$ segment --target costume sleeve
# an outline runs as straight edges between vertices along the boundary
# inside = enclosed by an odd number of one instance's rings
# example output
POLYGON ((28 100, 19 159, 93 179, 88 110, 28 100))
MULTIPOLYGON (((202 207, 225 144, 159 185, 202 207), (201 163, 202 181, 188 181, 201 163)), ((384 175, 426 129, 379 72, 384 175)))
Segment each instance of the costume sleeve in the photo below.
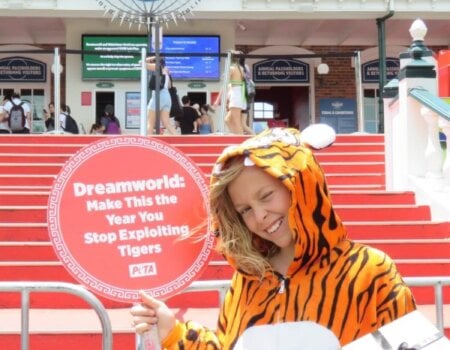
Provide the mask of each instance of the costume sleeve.
POLYGON ((179 322, 165 339, 162 343, 163 349, 172 350, 178 350, 182 349, 189 350, 195 349, 202 350, 217 350, 221 349, 221 346, 215 333, 215 332, 193 321, 188 321, 184 323, 179 322))
POLYGON ((221 305, 217 330, 211 330, 194 321, 178 322, 174 328, 164 340, 162 344, 163 348, 169 350, 178 350, 182 349, 187 350, 218 350, 222 349, 223 340, 225 336, 225 331, 227 327, 227 312, 233 296, 233 286, 236 279, 234 276, 231 282, 231 286, 227 292, 223 305, 221 305))

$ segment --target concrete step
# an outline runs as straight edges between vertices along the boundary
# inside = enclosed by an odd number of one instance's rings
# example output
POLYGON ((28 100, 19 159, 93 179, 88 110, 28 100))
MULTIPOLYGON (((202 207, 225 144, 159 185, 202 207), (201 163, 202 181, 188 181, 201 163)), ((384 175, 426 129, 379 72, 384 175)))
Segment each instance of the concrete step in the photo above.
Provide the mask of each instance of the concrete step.
MULTIPOLYGON (((344 221, 391 221, 414 220, 431 220, 430 208, 426 206, 410 204, 401 205, 334 205, 336 211, 344 221)), ((9 222, 23 222, 27 223, 38 222, 46 222, 47 218, 47 206, 33 205, 28 206, 16 205, 0 206, 0 222, 8 223, 9 222)))
MULTIPOLYGON (((37 281, 78 283, 59 261, 42 261, 38 262, 24 261, 0 261, 0 281, 37 281)), ((37 308, 86 308, 86 303, 78 297, 68 294, 39 292, 30 294, 30 306, 37 308)), ((172 307, 210 307, 217 306, 219 302, 219 297, 218 292, 208 291, 206 292, 188 292, 172 297, 168 300, 168 304, 172 307)), ((199 280, 231 279, 233 270, 226 262, 222 261, 220 262, 211 262, 199 278, 199 280)), ((20 303, 20 295, 16 293, 5 292, 0 294, 0 308, 12 308, 19 307, 20 303)), ((124 303, 107 299, 98 295, 97 296, 107 308, 116 308, 123 307, 124 303)))
MULTIPOLYGON (((354 239, 366 240, 373 239, 450 239, 450 222, 444 222, 424 221, 419 221, 344 221, 348 232, 349 238, 354 239)), ((48 228, 46 223, 18 223, 6 223, 0 222, 0 241, 49 241, 48 228)))
MULTIPOLYGON (((0 162, 0 172, 3 174, 39 174, 43 173, 48 174, 58 174, 66 161, 55 161, 51 162, 4 162, 0 162)), ((385 167, 383 162, 361 162, 348 163, 340 162, 324 162, 320 164, 327 175, 342 174, 346 174, 350 173, 355 174, 366 174, 370 175, 376 173, 384 173, 385 167)), ((214 163, 196 163, 200 170, 207 174, 211 174, 214 163)))
POLYGON ((21 222, 17 223, 6 223, 0 222, 0 241, 49 241, 48 228, 47 223, 34 223, 36 222, 29 223, 25 223, 21 222))
MULTIPOLYGON (((384 164, 385 161, 383 152, 336 152, 320 153, 320 151, 314 151, 316 157, 321 164, 334 163, 352 165, 361 163, 376 164, 384 164)), ((48 163, 60 163, 64 164, 77 150, 72 150, 75 152, 69 153, 42 153, 32 152, 28 153, 8 152, 0 152, 0 163, 39 163, 43 164, 48 163)), ((202 164, 214 164, 221 152, 214 153, 207 149, 202 149, 203 153, 186 153, 195 163, 202 164)), ((183 148, 183 145, 178 145, 178 149, 183 148)))
POLYGON ((369 162, 385 162, 385 156, 384 152, 338 152, 330 151, 328 152, 314 151, 315 156, 320 163, 325 162, 342 162, 340 161, 349 162, 358 162, 362 161, 369 162))
POLYGON ((38 175, 43 173, 46 174, 51 174, 55 175, 59 173, 64 163, 65 162, 53 163, 0 163, 0 174, 11 174, 38 175))
MULTIPOLYGON (((404 192, 368 191, 355 191, 335 190, 332 193, 333 204, 338 204, 415 204, 415 196, 414 192, 404 192)), ((15 189, 4 189, 0 188, 0 206, 13 205, 47 205, 50 188, 47 190, 42 190, 38 188, 34 189, 23 189, 19 187, 15 189)))
POLYGON ((51 187, 52 186, 56 176, 56 174, 45 173, 35 174, 23 174, 19 173, 11 174, 4 174, 0 173, 0 186, 4 188, 7 187, 8 189, 28 186, 42 186, 51 187))
POLYGON ((372 185, 385 186, 385 177, 384 173, 368 173, 364 174, 356 173, 348 173, 346 174, 326 174, 327 184, 331 186, 336 185, 346 185, 353 189, 358 185, 372 185))
POLYGON ((450 222, 420 221, 406 221, 402 222, 394 221, 389 222, 387 221, 380 222, 370 221, 346 221, 345 223, 349 238, 354 239, 366 240, 375 239, 450 239, 450 222))
MULTIPOLYGON (((440 239, 379 239, 375 238, 366 240, 354 240, 357 242, 371 246, 385 252, 394 259, 428 259, 432 258, 441 259, 450 259, 450 238, 440 239)), ((0 241, 0 261, 59 261, 55 253, 51 242, 45 241, 0 241)))
POLYGON ((10 205, 14 206, 23 205, 45 205, 47 204, 50 191, 26 190, 19 189, 15 190, 4 190, 0 189, 0 206, 6 206, 10 205))
POLYGON ((60 154, 56 153, 6 153, 2 152, 0 155, 0 163, 44 163, 42 164, 49 163, 60 163, 64 164, 73 154, 73 153, 60 154))
POLYGON ((357 242, 374 247, 386 253, 395 260, 402 259, 450 259, 450 238, 444 239, 401 239, 383 240, 379 239, 361 240, 356 240, 357 242))
MULTIPOLYGON (((0 280, 5 281, 58 281, 62 282, 77 283, 74 279, 64 267, 61 263, 54 261, 42 262, 30 262, 4 261, 0 263, 0 280)), ((402 276, 407 277, 430 276, 446 276, 450 275, 450 259, 436 259, 396 259, 395 262, 402 276)), ((206 292, 202 295, 194 292, 185 294, 181 297, 173 297, 171 306, 182 307, 197 305, 200 307, 210 307, 217 299, 217 295, 206 292)), ((199 280, 229 280, 233 273, 233 269, 224 261, 212 261, 199 278, 199 280)), ((32 303, 34 307, 52 307, 51 305, 57 304, 62 307, 81 307, 73 297, 68 299, 62 296, 55 298, 48 295, 48 293, 40 293, 33 296, 32 303)), ((414 287, 413 293, 419 303, 434 303, 434 289, 426 287, 414 287)), ((5 293, 0 296, 0 307, 18 307, 19 299, 14 299, 12 295, 5 293)), ((445 302, 450 304, 450 290, 444 290, 444 298, 445 302)), ((103 301, 110 307, 117 307, 117 302, 111 301, 103 301)))
MULTIPOLYGON (((5 174, 15 173, 28 174, 38 174, 41 172, 49 172, 62 167, 71 155, 60 156, 56 154, 44 156, 37 154, 36 155, 30 154, 23 155, 13 154, 6 155, 0 153, 0 170, 5 174), (37 168, 42 167, 42 169, 37 168)), ((380 161, 372 161, 362 158, 351 161, 348 159, 348 155, 343 154, 341 158, 337 158, 332 161, 321 161, 321 165, 326 174, 361 173, 359 174, 376 173, 384 173, 385 169, 384 160, 380 161)), ((208 159, 197 157, 192 159, 205 174, 210 174, 219 153, 213 155, 208 159)))
MULTIPOLYGON (((379 173, 361 174, 353 173, 348 175, 342 174, 327 174, 326 176, 328 185, 330 190, 374 190, 376 191, 385 190, 385 178, 383 173, 379 173)), ((47 172, 39 174, 23 174, 16 172, 17 173, 4 174, 0 173, 0 188, 7 190, 23 187, 40 187, 45 186, 51 188, 51 187, 58 172, 52 173, 47 172)), ((209 174, 205 176, 209 182, 209 174)))
MULTIPOLYGON (((368 175, 385 172, 385 166, 384 162, 368 162, 360 160, 356 162, 337 161, 331 162, 320 162, 321 166, 327 176, 346 174, 356 174, 361 175, 368 174, 368 175)), ((209 174, 212 172, 214 163, 196 163, 199 167, 205 174, 209 174)), ((15 170, 11 170, 12 172, 16 172, 15 170)), ((1 169, 1 163, 0 166, 1 169)))
POLYGON ((399 192, 373 191, 367 191, 357 190, 353 191, 347 190, 333 190, 331 193, 332 200, 334 205, 349 204, 347 205, 366 204, 377 205, 388 204, 392 205, 397 204, 397 205, 406 204, 415 204, 415 193, 411 191, 399 192))
POLYGON ((318 154, 325 153, 342 153, 347 152, 345 153, 360 152, 384 152, 384 143, 376 142, 362 142, 358 143, 348 142, 349 143, 343 142, 335 142, 332 146, 319 150, 313 151, 318 154))

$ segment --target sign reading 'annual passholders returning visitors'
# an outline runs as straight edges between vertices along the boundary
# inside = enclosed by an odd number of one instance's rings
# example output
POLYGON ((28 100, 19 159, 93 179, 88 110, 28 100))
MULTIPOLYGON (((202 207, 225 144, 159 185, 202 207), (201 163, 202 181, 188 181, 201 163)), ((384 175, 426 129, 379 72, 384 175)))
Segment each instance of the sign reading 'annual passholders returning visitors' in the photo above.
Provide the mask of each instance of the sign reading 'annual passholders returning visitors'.
POLYGON ((68 160, 55 180, 49 199, 48 214, 49 233, 56 253, 68 271, 81 283, 96 293, 113 300, 132 302, 140 300, 138 292, 144 290, 158 298, 165 298, 173 295, 185 288, 194 280, 208 263, 214 242, 214 237, 209 231, 208 187, 204 175, 188 157, 169 145, 157 139, 134 136, 119 136, 106 138, 84 147, 68 160))

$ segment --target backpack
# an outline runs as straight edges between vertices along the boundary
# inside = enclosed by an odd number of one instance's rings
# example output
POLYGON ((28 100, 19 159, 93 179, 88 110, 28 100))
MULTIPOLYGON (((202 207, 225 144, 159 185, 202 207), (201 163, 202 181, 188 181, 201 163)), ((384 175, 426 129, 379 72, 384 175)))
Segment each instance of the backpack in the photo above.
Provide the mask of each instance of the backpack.
POLYGON ((105 131, 105 134, 121 134, 121 131, 120 126, 118 122, 115 117, 112 117, 110 121, 107 123, 105 131))
POLYGON ((252 79, 251 78, 249 72, 248 72, 246 67, 244 67, 244 76, 245 88, 245 92, 246 96, 249 101, 253 101, 255 97, 256 93, 256 85, 252 79))
POLYGON ((66 117, 65 126, 64 131, 74 134, 79 134, 79 130, 78 125, 74 118, 68 114, 64 113, 63 113, 66 117))
POLYGON ((13 132, 16 131, 21 131, 25 128, 26 120, 26 116, 23 107, 24 102, 19 103, 21 104, 15 104, 11 99, 12 106, 9 112, 9 117, 8 121, 9 127, 13 132))
POLYGON ((176 120, 183 117, 183 110, 180 101, 177 91, 177 89, 174 85, 169 88, 169 92, 171 99, 171 104, 170 117, 174 117, 176 120))

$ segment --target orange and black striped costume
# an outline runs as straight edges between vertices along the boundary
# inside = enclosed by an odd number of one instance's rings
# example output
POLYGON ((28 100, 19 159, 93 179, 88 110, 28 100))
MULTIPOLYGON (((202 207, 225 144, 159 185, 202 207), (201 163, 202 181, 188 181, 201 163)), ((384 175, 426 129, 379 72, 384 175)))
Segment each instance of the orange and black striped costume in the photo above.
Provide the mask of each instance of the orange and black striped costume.
MULTIPOLYGON (((168 349, 233 349, 240 335, 248 328, 256 325, 305 320, 317 322, 331 330, 344 345, 416 309, 410 290, 404 283, 392 260, 383 252, 349 240, 344 226, 333 208, 323 171, 309 148, 300 144, 298 131, 291 129, 272 129, 224 151, 217 161, 215 172, 220 172, 221 167, 230 157, 245 156, 272 176, 278 178, 290 190, 292 202, 289 218, 296 244, 295 257, 285 277, 269 271, 263 279, 237 271, 232 278, 232 283, 220 312, 217 331, 213 332, 193 322, 179 323, 162 344, 168 349)), ((211 183, 218 181, 213 172, 211 183)))

